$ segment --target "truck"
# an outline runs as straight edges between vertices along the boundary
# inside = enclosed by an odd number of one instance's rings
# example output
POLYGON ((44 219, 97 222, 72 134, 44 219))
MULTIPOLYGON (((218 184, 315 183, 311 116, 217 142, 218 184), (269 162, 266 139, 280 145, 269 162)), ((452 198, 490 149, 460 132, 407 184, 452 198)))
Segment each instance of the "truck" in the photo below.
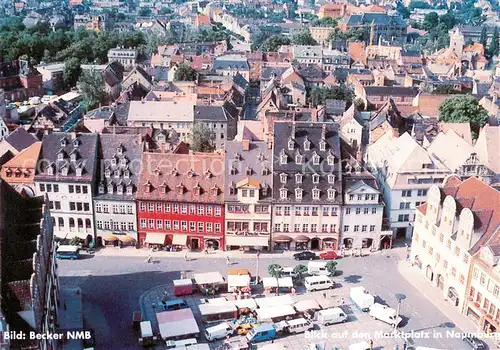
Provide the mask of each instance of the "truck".
POLYGON ((384 322, 389 324, 394 327, 399 325, 403 318, 397 316, 396 310, 384 305, 377 303, 375 303, 370 307, 369 314, 372 318, 377 319, 384 322))
POLYGON ((274 324, 270 323, 264 323, 259 326, 252 329, 246 336, 248 340, 250 343, 254 343, 266 341, 274 339, 277 337, 277 331, 274 324))
POLYGON ((340 308, 339 307, 335 307, 333 308, 332 308, 320 310, 315 314, 315 319, 319 322, 317 323, 322 324, 326 326, 333 324, 346 322, 348 318, 344 311, 340 308))
POLYGON ((350 298, 354 304, 358 306, 363 312, 367 312, 369 311, 371 306, 375 303, 375 297, 370 294, 366 291, 364 287, 360 286, 361 287, 354 287, 350 289, 350 298))

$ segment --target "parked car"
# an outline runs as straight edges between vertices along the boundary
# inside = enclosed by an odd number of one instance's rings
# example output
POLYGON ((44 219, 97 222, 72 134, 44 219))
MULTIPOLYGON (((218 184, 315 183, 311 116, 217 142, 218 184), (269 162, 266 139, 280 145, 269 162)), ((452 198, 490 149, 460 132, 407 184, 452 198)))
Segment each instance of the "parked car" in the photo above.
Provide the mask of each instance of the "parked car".
POLYGON ((481 349, 485 349, 485 346, 483 342, 479 339, 475 337, 471 336, 466 336, 468 337, 464 337, 463 340, 464 341, 469 344, 472 348, 477 350, 481 349))
POLYGON ((292 257, 296 260, 314 260, 318 258, 318 257, 315 253, 308 251, 302 251, 304 252, 295 253, 292 257))
POLYGON ((336 252, 334 251, 329 251, 322 253, 319 255, 321 259, 326 260, 334 260, 338 258, 338 256, 336 252))

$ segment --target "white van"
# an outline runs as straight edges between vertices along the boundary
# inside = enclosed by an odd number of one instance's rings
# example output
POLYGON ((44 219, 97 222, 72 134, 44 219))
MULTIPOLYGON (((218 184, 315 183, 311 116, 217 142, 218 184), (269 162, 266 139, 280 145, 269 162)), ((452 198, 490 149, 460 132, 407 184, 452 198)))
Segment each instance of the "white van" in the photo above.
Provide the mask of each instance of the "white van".
POLYGON ((341 323, 346 322, 348 318, 344 311, 340 308, 339 307, 336 307, 332 308, 326 309, 316 312, 315 318, 319 323, 324 325, 327 326, 331 324, 341 323))
POLYGON ((396 319, 396 310, 393 309, 385 305, 380 304, 378 303, 374 303, 370 308, 369 315, 373 317, 373 318, 387 323, 391 325, 392 326, 397 326, 402 320, 401 316, 396 319))
POLYGON ((166 343, 166 347, 167 349, 176 348, 185 348, 188 346, 197 344, 197 339, 195 338, 189 338, 191 339, 176 340, 178 341, 172 340, 167 340, 166 343))
POLYGON ((305 278, 304 285, 307 291, 311 291, 329 289, 334 288, 334 283, 330 277, 322 275, 323 276, 310 276, 305 278))
POLYGON ((295 278, 296 276, 295 272, 293 267, 283 267, 281 274, 281 277, 290 277, 295 278))
POLYGON ((205 329, 205 336, 208 341, 212 341, 226 338, 226 336, 231 335, 234 331, 232 327, 227 323, 225 322, 218 325, 211 327, 205 329))
POLYGON ((304 318, 296 318, 298 319, 287 320, 289 321, 284 321, 283 331, 290 333, 300 333, 314 329, 313 328, 313 324, 309 321, 304 318))
POLYGON ((310 261, 308 264, 308 274, 311 275, 321 275, 328 276, 329 272, 327 271, 326 266, 327 262, 325 261, 310 261))
POLYGON ((373 295, 370 294, 366 291, 364 287, 360 286, 361 287, 354 287, 350 289, 350 299, 364 312, 365 312, 369 311, 370 307, 375 303, 375 299, 373 295))

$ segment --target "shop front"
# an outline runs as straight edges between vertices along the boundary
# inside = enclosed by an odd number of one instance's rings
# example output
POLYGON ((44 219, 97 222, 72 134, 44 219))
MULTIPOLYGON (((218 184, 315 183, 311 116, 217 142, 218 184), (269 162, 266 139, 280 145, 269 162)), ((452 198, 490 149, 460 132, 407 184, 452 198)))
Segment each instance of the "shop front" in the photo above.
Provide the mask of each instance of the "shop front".
POLYGON ((269 251, 269 235, 247 236, 230 235, 226 235, 226 244, 227 250, 254 250, 269 251))
POLYGON ((292 238, 288 236, 283 235, 280 235, 273 237, 273 249, 276 250, 290 250, 290 245, 292 241, 292 238))
POLYGON ((297 251, 301 251, 308 250, 308 244, 310 240, 308 237, 302 235, 294 238, 295 246, 295 250, 297 251))
POLYGON ((323 249, 326 250, 337 250, 338 246, 337 245, 337 241, 335 238, 327 237, 322 240, 323 242, 323 249))
POLYGON ((160 248, 166 245, 167 243, 167 234, 161 233, 150 233, 150 232, 146 234, 146 237, 144 241, 145 246, 149 248, 156 247, 156 248, 160 248))
MULTIPOLYGON (((458 306, 459 304, 459 298, 458 293, 454 287, 449 287, 448 292, 448 297, 450 301, 455 305, 453 306, 458 306)), ((439 283, 439 280, 438 281, 439 283)))

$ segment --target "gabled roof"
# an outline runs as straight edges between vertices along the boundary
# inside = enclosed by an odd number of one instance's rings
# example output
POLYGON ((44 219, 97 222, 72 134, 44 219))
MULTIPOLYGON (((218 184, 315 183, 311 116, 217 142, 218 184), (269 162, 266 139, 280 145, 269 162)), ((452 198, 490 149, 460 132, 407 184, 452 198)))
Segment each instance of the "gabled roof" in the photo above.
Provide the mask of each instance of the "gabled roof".
POLYGON ((8 143, 18 151, 20 151, 28 147, 34 143, 38 141, 38 140, 34 135, 29 133, 22 127, 18 127, 17 129, 8 135, 5 139, 8 143))
POLYGON ((465 164, 466 161, 474 151, 472 145, 468 143, 453 130, 451 128, 446 132, 440 132, 434 139, 426 150, 440 161, 452 171, 454 171, 459 167, 465 164))
POLYGON ((480 132, 479 136, 477 140, 474 148, 480 158, 488 168, 497 174, 500 174, 500 126, 491 126, 487 124, 483 128, 480 132))

